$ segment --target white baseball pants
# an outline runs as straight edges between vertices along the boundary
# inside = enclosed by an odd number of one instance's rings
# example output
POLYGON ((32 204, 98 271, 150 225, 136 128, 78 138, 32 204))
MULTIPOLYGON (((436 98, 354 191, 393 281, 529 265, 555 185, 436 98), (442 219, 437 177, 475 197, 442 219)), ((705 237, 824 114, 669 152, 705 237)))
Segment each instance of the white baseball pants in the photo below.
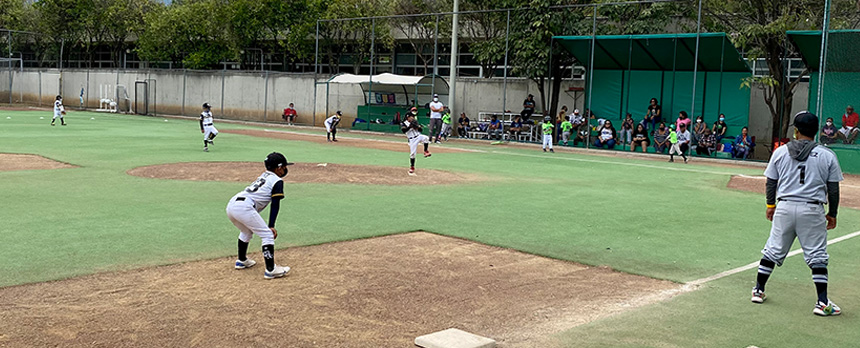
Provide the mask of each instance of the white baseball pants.
POLYGON ((260 215, 255 209, 253 202, 246 198, 244 201, 237 201, 233 199, 229 202, 226 209, 227 215, 231 222, 240 230, 239 239, 245 242, 249 242, 253 234, 257 234, 262 239, 262 245, 274 244, 274 234, 260 215))
POLYGON ((552 134, 543 134, 543 143, 542 148, 545 149, 548 147, 549 149, 553 149, 552 138, 552 134))
POLYGON ((410 158, 414 158, 416 157, 416 153, 418 149, 419 144, 426 144, 430 142, 430 140, 428 136, 422 134, 415 137, 409 140, 410 154, 410 158))
POLYGON ((215 135, 217 136, 218 132, 216 128, 213 126, 204 126, 204 140, 209 140, 210 135, 214 134, 215 135))

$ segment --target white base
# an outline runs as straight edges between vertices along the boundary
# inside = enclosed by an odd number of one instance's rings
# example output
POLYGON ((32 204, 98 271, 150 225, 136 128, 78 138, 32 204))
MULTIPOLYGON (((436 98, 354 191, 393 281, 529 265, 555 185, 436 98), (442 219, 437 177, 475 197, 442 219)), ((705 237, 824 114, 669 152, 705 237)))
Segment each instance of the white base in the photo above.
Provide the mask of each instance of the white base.
POLYGON ((422 336, 416 338, 414 343, 418 346, 426 348, 493 348, 497 345, 494 340, 476 335, 454 328, 445 330, 422 336))

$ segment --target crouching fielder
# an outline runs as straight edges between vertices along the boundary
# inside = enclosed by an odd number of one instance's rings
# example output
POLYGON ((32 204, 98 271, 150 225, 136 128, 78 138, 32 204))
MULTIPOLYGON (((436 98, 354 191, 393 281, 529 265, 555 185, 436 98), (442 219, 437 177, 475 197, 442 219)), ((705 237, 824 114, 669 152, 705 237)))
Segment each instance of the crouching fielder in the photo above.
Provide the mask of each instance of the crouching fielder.
POLYGON ((795 140, 775 150, 765 172, 767 179, 766 194, 767 202, 766 217, 772 221, 772 229, 762 253, 755 286, 752 291, 752 303, 763 303, 765 299, 765 284, 776 265, 780 267, 787 256, 795 238, 800 242, 806 263, 810 269, 817 294, 817 300, 813 309, 814 314, 822 316, 841 315, 841 309, 829 300, 827 292, 828 278, 827 230, 835 228, 839 199, 839 183, 844 179, 836 155, 827 147, 818 145, 814 140, 818 130, 818 118, 813 114, 803 111, 794 116, 795 140), (828 211, 823 207, 828 202, 828 211))
POLYGON ((238 239, 238 258, 235 263, 235 269, 243 269, 253 267, 257 262, 246 257, 248 246, 253 234, 257 234, 262 240, 262 252, 266 267, 264 274, 265 279, 283 277, 291 268, 275 264, 274 255, 274 240, 278 235, 274 225, 279 211, 280 201, 284 196, 282 177, 289 173, 286 166, 290 164, 282 154, 275 152, 268 155, 264 162, 266 170, 259 178, 242 191, 233 196, 228 203, 226 210, 228 218, 240 231, 238 239), (268 225, 259 214, 271 202, 268 225))
POLYGON ((324 122, 327 132, 327 141, 332 142, 337 142, 336 136, 337 128, 342 116, 342 111, 338 110, 335 115, 333 115, 325 120, 324 122))
POLYGON ((432 156, 429 150, 429 144, 430 140, 428 136, 421 134, 423 129, 419 123, 415 121, 415 117, 412 113, 408 113, 405 121, 401 123, 401 130, 407 137, 410 150, 410 166, 409 175, 414 175, 415 171, 415 159, 418 146, 419 143, 423 144, 424 148, 424 158, 432 156))
POLYGON ((211 112, 211 107, 209 103, 203 103, 203 110, 200 116, 200 127, 201 131, 204 135, 204 151, 208 152, 209 150, 208 146, 211 144, 214 144, 213 139, 219 134, 213 123, 214 118, 211 112))

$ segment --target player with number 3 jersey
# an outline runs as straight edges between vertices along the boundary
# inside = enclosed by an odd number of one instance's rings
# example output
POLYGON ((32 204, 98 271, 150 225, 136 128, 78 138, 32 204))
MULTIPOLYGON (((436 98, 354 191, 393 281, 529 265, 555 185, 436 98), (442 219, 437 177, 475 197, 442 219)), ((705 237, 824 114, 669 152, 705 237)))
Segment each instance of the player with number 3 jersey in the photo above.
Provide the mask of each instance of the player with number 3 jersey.
POLYGON ((756 285, 752 292, 752 303, 763 303, 765 299, 765 284, 776 266, 782 266, 796 237, 803 250, 806 263, 810 268, 818 297, 812 313, 822 316, 841 315, 841 309, 829 299, 827 293, 829 256, 827 252, 827 230, 835 228, 839 199, 839 182, 843 181, 843 175, 836 156, 830 149, 814 141, 818 128, 818 116, 804 111, 797 114, 794 120, 795 140, 775 150, 765 172, 767 178, 766 191, 766 217, 773 223, 770 235, 762 252, 763 256, 758 269, 756 285), (826 212, 823 204, 829 204, 826 212))
POLYGON ((262 239, 262 251, 266 266, 263 278, 268 279, 283 277, 291 268, 275 264, 274 257, 274 239, 278 236, 275 224, 280 206, 280 200, 284 198, 283 181, 280 179, 288 173, 287 166, 290 164, 282 154, 274 152, 267 156, 264 163, 267 170, 245 189, 232 197, 227 206, 226 211, 229 219, 240 231, 238 239, 238 258, 235 263, 235 269, 241 269, 250 268, 257 263, 253 260, 249 259, 246 255, 249 243, 254 233, 262 239), (268 224, 263 219, 259 213, 271 203, 268 224))

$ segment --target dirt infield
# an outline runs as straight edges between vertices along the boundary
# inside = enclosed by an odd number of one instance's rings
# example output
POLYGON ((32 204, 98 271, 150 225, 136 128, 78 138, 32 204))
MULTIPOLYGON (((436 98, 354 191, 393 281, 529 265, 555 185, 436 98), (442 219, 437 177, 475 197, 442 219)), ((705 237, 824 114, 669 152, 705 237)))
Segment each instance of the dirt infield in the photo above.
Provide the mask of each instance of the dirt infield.
MULTIPOLYGON (((547 347, 546 336, 557 331, 672 296, 679 284, 616 272, 603 267, 589 267, 428 233, 420 232, 283 250, 275 254, 279 263, 294 267, 285 279, 263 280, 261 263, 249 270, 233 270, 232 257, 113 273, 104 273, 60 281, 0 288, 0 346, 213 346, 346 347, 411 347, 416 336, 452 327, 491 337, 508 347, 547 347)), ((281 243, 289 239, 289 232, 282 232, 281 243)), ((259 252, 249 256, 262 262, 259 252)))
MULTIPOLYGON (((223 133, 228 133, 271 138, 289 140, 313 142, 335 146, 356 147, 409 153, 409 148, 404 137, 401 142, 394 139, 390 140, 374 140, 368 139, 346 138, 342 137, 336 142, 328 143, 324 135, 316 135, 279 131, 249 130, 224 130, 223 133)), ((433 145, 432 143, 429 150, 433 153, 449 153, 468 152, 465 150, 433 145)))
POLYGON ((66 163, 55 161, 41 156, 29 154, 16 154, 0 153, 0 171, 38 170, 51 169, 73 168, 77 166, 66 163))
MULTIPOLYGON (((840 186, 840 207, 848 207, 856 209, 860 209, 860 176, 850 175, 844 175, 845 179, 840 186)), ((753 192, 761 194, 764 200, 765 190, 765 185, 766 181, 765 177, 733 176, 727 185, 728 188, 744 191, 753 192)))
MULTIPOLYGON (((283 178, 285 183, 325 183, 348 184, 391 185, 433 185, 456 184, 478 181, 481 177, 471 174, 460 174, 444 171, 425 169, 420 169, 415 177, 407 174, 408 168, 380 166, 352 165, 325 163, 297 163, 289 167, 289 174, 283 178)), ((128 174, 141 177, 178 180, 212 181, 249 182, 257 178, 264 169, 260 162, 183 162, 140 167, 129 170, 128 174)))

